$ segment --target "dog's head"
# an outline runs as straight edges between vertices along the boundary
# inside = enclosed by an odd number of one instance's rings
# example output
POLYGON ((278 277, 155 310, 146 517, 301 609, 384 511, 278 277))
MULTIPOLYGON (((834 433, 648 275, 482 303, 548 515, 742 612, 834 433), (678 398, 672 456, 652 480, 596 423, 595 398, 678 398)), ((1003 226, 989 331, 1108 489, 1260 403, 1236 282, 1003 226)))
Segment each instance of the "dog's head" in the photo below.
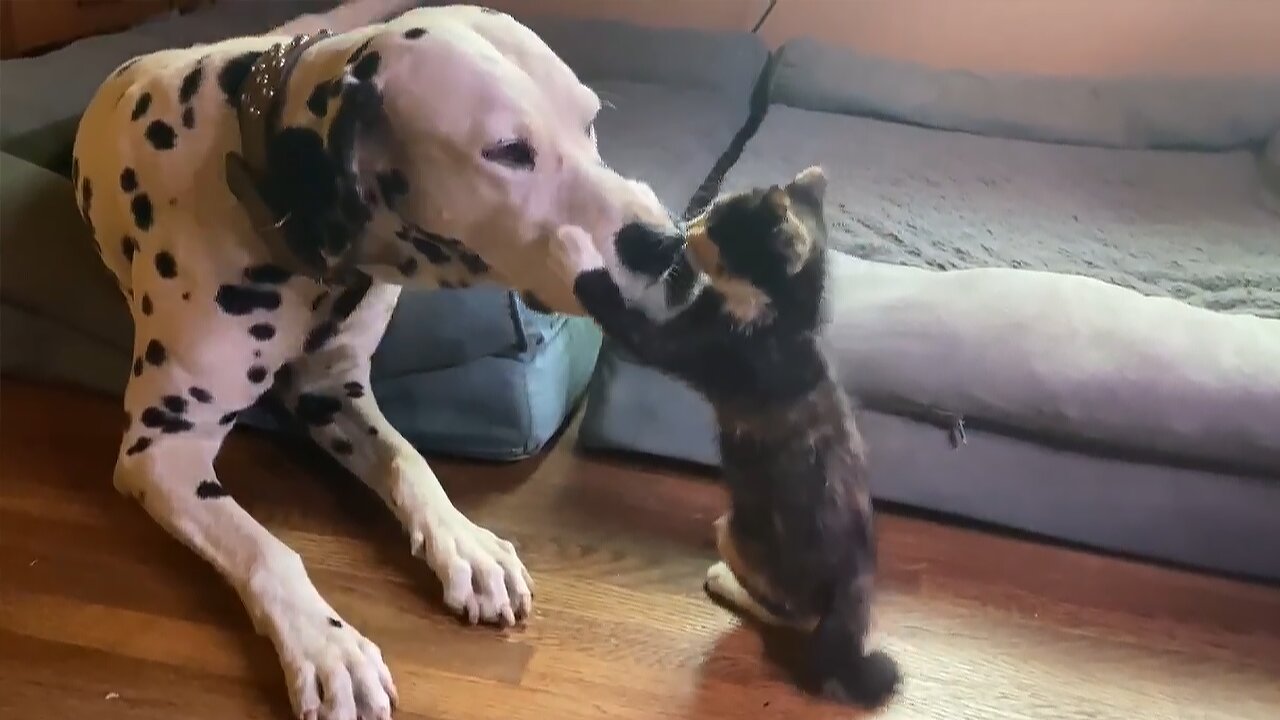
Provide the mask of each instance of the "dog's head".
POLYGON ((319 227, 327 257, 347 251, 350 239, 367 234, 366 242, 381 243, 395 228, 378 227, 380 211, 429 238, 460 243, 453 248, 478 255, 491 279, 531 294, 552 310, 582 314, 571 290, 550 270, 549 244, 564 225, 585 228, 611 266, 617 266, 617 239, 643 225, 647 232, 675 233, 673 220, 648 185, 622 176, 604 164, 598 152, 593 124, 602 102, 534 32, 504 14, 457 7, 414 10, 385 25, 347 67, 341 88, 335 87, 326 142, 328 154, 346 176, 338 179, 327 227, 319 227))

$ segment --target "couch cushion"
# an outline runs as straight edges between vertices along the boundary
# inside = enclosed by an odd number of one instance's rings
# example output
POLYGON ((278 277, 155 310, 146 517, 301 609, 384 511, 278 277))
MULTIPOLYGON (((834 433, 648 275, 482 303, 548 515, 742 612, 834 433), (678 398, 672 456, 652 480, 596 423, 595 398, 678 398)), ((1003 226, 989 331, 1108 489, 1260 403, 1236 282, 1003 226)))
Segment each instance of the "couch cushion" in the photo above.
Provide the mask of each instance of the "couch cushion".
MULTIPOLYGON (((829 306, 832 321, 824 333, 847 391, 868 408, 933 420, 943 426, 960 418, 970 425, 1057 446, 1159 462, 1219 467, 1280 477, 1280 364, 1280 320, 1219 314, 1165 298, 1154 298, 1081 276, 995 268, 942 272, 869 262, 832 252, 829 306)), ((649 370, 632 372, 633 363, 610 346, 603 356, 580 433, 587 443, 705 462, 715 458, 714 429, 704 402, 682 385, 649 370)))
POLYGON ((809 110, 873 117, 933 127, 1003 137, 1121 147, 1217 150, 1259 144, 1280 126, 1280 75, 1254 76, 1072 78, 940 70, 906 62, 873 57, 805 38, 786 43, 780 50, 770 98, 771 102, 809 110))
POLYGON ((871 260, 945 270, 980 267, 1010 267, 1082 274, 1149 294, 1171 297, 1210 309, 1280 318, 1280 218, 1265 207, 1258 162, 1250 151, 1198 152, 1082 147, 987 137, 774 105, 728 178, 737 185, 774 182, 814 162, 823 164, 830 179, 828 214, 834 248, 871 260))
MULTIPOLYGON (((871 491, 876 498, 1004 526, 1099 549, 1275 581, 1280 580, 1280 555, 1271 550, 1280 544, 1280 525, 1273 520, 1280 497, 1280 479, 1132 461, 1071 450, 970 426, 963 444, 954 444, 947 428, 937 423, 864 408, 859 413, 859 428, 869 448, 871 491)), ((713 466, 719 463, 712 412, 705 402, 682 386, 614 353, 603 353, 579 431, 580 445, 589 450, 637 452, 713 466)))
POLYGON ((614 21, 555 18, 542 16, 522 18, 523 22, 535 32, 589 85, 601 81, 620 81, 702 91, 732 100, 747 101, 770 54, 762 42, 751 33, 700 29, 643 27, 614 21))

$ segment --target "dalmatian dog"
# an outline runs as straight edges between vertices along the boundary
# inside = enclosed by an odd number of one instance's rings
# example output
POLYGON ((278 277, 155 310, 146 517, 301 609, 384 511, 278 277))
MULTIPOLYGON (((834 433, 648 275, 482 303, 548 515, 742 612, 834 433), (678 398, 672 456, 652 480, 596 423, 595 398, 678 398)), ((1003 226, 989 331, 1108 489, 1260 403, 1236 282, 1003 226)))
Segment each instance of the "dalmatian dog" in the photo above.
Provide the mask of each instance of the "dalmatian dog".
POLYGON ((114 473, 115 488, 137 500, 156 522, 214 566, 241 597, 257 629, 277 650, 295 714, 305 720, 387 719, 396 700, 395 684, 377 646, 345 621, 314 587, 299 556, 246 513, 217 481, 213 462, 238 413, 270 391, 332 456, 377 493, 403 525, 412 549, 442 581, 446 605, 469 621, 511 625, 531 612, 532 581, 511 543, 475 524, 453 506, 428 464, 384 417, 369 389, 370 360, 403 288, 461 287, 485 281, 516 289, 549 309, 582 315, 568 286, 552 267, 551 246, 566 227, 588 235, 603 257, 616 264, 620 237, 676 231, 670 215, 648 186, 611 171, 598 155, 593 125, 601 101, 532 31, 506 15, 474 6, 414 9, 389 21, 328 35, 245 37, 138 57, 114 69, 86 110, 75 141, 73 172, 81 214, 92 227, 104 262, 117 279, 135 321, 134 357, 124 402, 128 421, 114 473))

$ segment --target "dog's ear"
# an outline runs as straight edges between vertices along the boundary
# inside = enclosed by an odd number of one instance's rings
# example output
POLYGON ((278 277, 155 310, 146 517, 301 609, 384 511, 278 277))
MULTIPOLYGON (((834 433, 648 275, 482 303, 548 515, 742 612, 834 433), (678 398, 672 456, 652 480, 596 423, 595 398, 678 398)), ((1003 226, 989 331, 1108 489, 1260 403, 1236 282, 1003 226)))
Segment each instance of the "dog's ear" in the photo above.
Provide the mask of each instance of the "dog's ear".
POLYGON ((268 143, 264 195, 278 217, 289 248, 306 265, 327 273, 355 263, 359 242, 372 218, 372 209, 363 189, 372 185, 372 178, 362 178, 362 169, 370 166, 361 160, 364 152, 384 143, 388 133, 381 93, 375 84, 367 80, 357 80, 349 74, 342 79, 333 81, 336 107, 326 135, 315 129, 302 127, 286 127, 272 136, 268 143))

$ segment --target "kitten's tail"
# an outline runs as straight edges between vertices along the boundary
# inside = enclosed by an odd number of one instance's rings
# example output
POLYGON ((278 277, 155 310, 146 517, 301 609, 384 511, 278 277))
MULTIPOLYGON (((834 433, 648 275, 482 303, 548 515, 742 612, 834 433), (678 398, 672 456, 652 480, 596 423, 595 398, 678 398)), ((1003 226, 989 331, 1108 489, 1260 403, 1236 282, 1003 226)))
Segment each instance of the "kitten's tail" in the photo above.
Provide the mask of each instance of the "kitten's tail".
POLYGON ((820 693, 825 697, 842 702, 851 702, 866 708, 876 708, 886 703, 896 691, 901 679, 899 667, 893 658, 879 650, 867 653, 865 645, 870 616, 870 583, 858 578, 842 584, 836 591, 826 614, 819 620, 810 637, 812 666, 820 693))

